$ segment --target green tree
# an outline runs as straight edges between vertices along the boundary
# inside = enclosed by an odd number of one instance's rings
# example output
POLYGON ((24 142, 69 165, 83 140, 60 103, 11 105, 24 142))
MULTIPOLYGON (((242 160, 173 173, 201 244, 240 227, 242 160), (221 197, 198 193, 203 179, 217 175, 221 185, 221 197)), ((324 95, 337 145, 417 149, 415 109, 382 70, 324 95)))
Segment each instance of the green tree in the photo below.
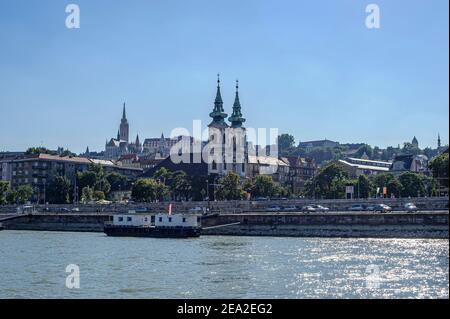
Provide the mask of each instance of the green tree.
POLYGON ((432 177, 430 177, 424 176, 423 183, 424 181, 425 192, 426 196, 434 196, 437 194, 439 186, 438 181, 432 177))
POLYGON ((27 184, 28 185, 22 185, 17 188, 16 195, 16 202, 20 204, 23 204, 29 201, 31 198, 33 194, 33 190, 32 186, 27 184))
POLYGON ((154 173, 153 178, 157 180, 161 183, 165 185, 168 180, 172 178, 172 172, 171 172, 164 167, 162 167, 159 169, 154 173))
POLYGON ((402 149, 402 154, 409 155, 417 155, 422 153, 422 151, 417 147, 412 144, 407 142, 408 143, 404 143, 404 145, 402 149))
POLYGON ((192 190, 191 188, 192 198, 192 200, 196 201, 200 201, 205 200, 206 197, 208 192, 207 191, 206 186, 207 188, 207 181, 206 183, 207 177, 205 176, 198 175, 196 176, 192 176, 190 177, 192 190))
POLYGON ((438 181, 439 185, 440 185, 444 187, 448 187, 449 185, 449 155, 448 153, 444 153, 434 158, 430 161, 428 165, 432 172, 433 177, 438 181))
POLYGON ((71 186, 70 181, 66 177, 60 176, 56 176, 50 180, 46 188, 46 198, 49 203, 54 204, 66 204, 70 202, 70 198, 71 186))
POLYGON ((393 197, 399 198, 401 194, 401 191, 403 187, 399 179, 395 178, 387 182, 387 196, 390 197, 395 196, 393 197))
POLYGON ((277 195, 278 190, 277 185, 273 180, 272 176, 268 175, 256 175, 253 179, 249 180, 244 183, 244 189, 250 193, 252 197, 273 197, 277 195))
POLYGON ((370 159, 373 158, 373 150, 371 146, 367 144, 365 144, 358 148, 357 152, 355 154, 356 157, 360 158, 363 156, 364 152, 370 159))
POLYGON ((424 181, 424 177, 417 173, 407 172, 400 175, 398 179, 402 186, 400 192, 402 197, 410 197, 425 196, 426 194, 425 186, 424 181))
POLYGON ((143 178, 136 180, 132 187, 132 193, 131 195, 133 200, 137 202, 153 202, 159 199, 163 195, 167 194, 168 190, 168 187, 158 182, 154 179, 148 178, 143 178))
POLYGON ((16 204, 18 202, 17 199, 17 192, 10 189, 9 189, 6 194, 5 198, 7 203, 10 204, 16 204))
POLYGON ((371 195, 373 188, 372 184, 368 177, 365 175, 359 175, 355 187, 355 191, 359 198, 369 198, 371 195))
POLYGON ((86 186, 82 188, 82 193, 81 200, 84 204, 88 203, 92 201, 94 196, 94 192, 93 189, 88 186, 86 186))
POLYGON ((295 137, 289 134, 282 134, 278 136, 278 150, 280 154, 287 155, 293 151, 294 151, 295 145, 294 147, 295 141, 295 137))
POLYGON ((221 177, 218 181, 218 186, 216 191, 216 195, 217 199, 222 200, 239 200, 245 198, 245 192, 242 187, 240 181, 240 176, 233 172, 228 172, 225 176, 221 177))
POLYGON ((105 200, 105 195, 103 191, 101 191, 97 190, 93 192, 93 200, 97 201, 104 200, 105 200))
POLYGON ((95 172, 91 171, 87 170, 89 171, 82 172, 78 172, 77 177, 77 184, 79 189, 83 189, 85 187, 95 188, 94 187, 97 181, 97 177, 95 172))
POLYGON ((157 201, 162 201, 168 196, 170 189, 168 186, 160 183, 157 183, 157 185, 155 191, 155 196, 157 201))
POLYGON ((44 147, 31 147, 27 149, 25 153, 27 155, 47 154, 53 155, 57 155, 57 152, 55 151, 50 150, 44 147))
POLYGON ((399 197, 402 186, 398 179, 396 179, 394 175, 390 173, 378 173, 380 174, 373 175, 371 178, 372 183, 373 187, 373 191, 375 194, 376 189, 379 188, 380 192, 381 194, 382 192, 384 187, 387 187, 387 196, 388 198, 393 196, 395 197, 399 197))
POLYGON ((9 183, 10 182, 4 181, 0 181, 0 205, 3 205, 7 203, 6 196, 10 188, 9 183))
POLYGON ((128 189, 128 179, 124 176, 116 172, 112 172, 108 174, 105 176, 106 179, 110 185, 110 191, 115 191, 124 190, 128 189))
POLYGON ((304 192, 306 196, 311 197, 331 199, 336 198, 334 199, 345 198, 345 186, 349 183, 348 179, 348 175, 342 168, 335 164, 331 163, 323 168, 311 179, 305 184, 305 190, 304 192))
POLYGON ((191 194, 192 187, 189 179, 187 175, 184 171, 177 171, 173 173, 170 188, 175 199, 183 199, 187 201, 190 198, 191 194))
POLYGON ((86 172, 78 172, 77 177, 77 184, 80 194, 82 189, 87 186, 94 189, 94 191, 102 191, 105 195, 109 193, 111 189, 111 186, 108 180, 104 170, 103 166, 99 164, 91 164, 86 172))

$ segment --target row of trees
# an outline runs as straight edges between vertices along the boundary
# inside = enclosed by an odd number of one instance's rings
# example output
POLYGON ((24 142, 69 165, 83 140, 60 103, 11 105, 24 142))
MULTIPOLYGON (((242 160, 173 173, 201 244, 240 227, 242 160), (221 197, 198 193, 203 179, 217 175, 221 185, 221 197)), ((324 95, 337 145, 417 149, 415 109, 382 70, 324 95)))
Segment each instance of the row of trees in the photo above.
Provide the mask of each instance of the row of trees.
POLYGON ((25 154, 29 155, 46 154, 53 155, 57 155, 62 157, 67 156, 76 156, 76 154, 67 149, 61 148, 63 147, 58 147, 58 150, 51 150, 44 147, 31 147, 26 150, 25 154))
POLYGON ((220 200, 239 200, 248 198, 249 196, 256 197, 285 197, 289 196, 289 190, 285 188, 273 181, 271 176, 261 175, 242 183, 240 177, 236 173, 230 172, 224 176, 219 178, 215 176, 205 177, 197 177, 189 176, 183 171, 171 172, 164 168, 160 168, 151 178, 138 179, 132 186, 132 200, 139 202, 147 202, 160 201, 169 199, 174 200, 205 200, 209 198, 220 200))
MULTIPOLYGON (((75 200, 80 200, 85 203, 105 199, 111 191, 127 190, 131 187, 131 183, 127 178, 116 172, 106 173, 101 165, 95 164, 91 164, 86 172, 78 172, 75 177, 76 181, 72 181, 63 176, 56 176, 47 183, 45 189, 45 202, 52 204, 65 204, 73 202, 75 200)), ((21 204, 27 202, 32 198, 34 191, 30 185, 21 185, 15 191, 10 188, 10 182, 0 181, 0 204, 21 204)))
POLYGON ((0 205, 9 204, 23 204, 27 202, 31 198, 33 194, 33 188, 29 185, 22 185, 17 188, 17 190, 11 190, 9 182, 5 181, 0 181, 0 205))
POLYGON ((173 200, 203 200, 207 191, 206 190, 206 181, 204 178, 197 176, 189 176, 183 171, 178 171, 172 172, 163 167, 156 171, 152 178, 141 178, 134 182, 131 191, 132 200, 139 202, 147 202, 160 201, 171 198, 173 200))
POLYGON ((342 168, 335 164, 330 164, 322 169, 311 179, 305 185, 304 193, 305 197, 331 199, 342 199, 346 197, 346 186, 353 186, 354 190, 354 196, 357 198, 368 198, 383 194, 383 189, 386 188, 387 192, 386 197, 407 197, 430 196, 434 195, 437 190, 437 183, 435 179, 421 174, 410 172, 406 172, 397 177, 390 173, 383 173, 369 176, 361 175, 356 179, 351 179, 348 175, 342 168))

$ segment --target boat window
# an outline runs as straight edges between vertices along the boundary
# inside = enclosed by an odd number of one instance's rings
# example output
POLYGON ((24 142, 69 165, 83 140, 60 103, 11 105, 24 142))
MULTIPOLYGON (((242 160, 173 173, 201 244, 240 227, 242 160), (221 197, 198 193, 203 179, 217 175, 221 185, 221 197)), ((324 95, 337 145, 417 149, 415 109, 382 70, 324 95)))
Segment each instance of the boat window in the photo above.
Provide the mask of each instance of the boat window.
POLYGON ((121 222, 123 221, 123 217, 118 217, 118 221, 121 222))
POLYGON ((132 217, 127 217, 127 221, 132 221, 132 217))
POLYGON ((170 216, 168 219, 169 222, 172 222, 172 218, 170 216))
POLYGON ((184 224, 186 222, 186 218, 183 218, 182 222, 183 221, 184 224))
POLYGON ((159 222, 162 222, 162 217, 159 217, 159 222))

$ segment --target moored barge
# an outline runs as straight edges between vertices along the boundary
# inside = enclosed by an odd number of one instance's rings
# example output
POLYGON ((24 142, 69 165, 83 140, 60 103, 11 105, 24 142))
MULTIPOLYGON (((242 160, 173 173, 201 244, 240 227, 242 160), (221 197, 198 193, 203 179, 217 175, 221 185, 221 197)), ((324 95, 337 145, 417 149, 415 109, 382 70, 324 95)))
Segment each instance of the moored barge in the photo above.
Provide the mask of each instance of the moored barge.
POLYGON ((105 223, 104 230, 105 234, 109 236, 134 237, 176 238, 184 238, 199 237, 201 234, 201 219, 199 215, 193 214, 118 214, 112 216, 112 221, 105 223))

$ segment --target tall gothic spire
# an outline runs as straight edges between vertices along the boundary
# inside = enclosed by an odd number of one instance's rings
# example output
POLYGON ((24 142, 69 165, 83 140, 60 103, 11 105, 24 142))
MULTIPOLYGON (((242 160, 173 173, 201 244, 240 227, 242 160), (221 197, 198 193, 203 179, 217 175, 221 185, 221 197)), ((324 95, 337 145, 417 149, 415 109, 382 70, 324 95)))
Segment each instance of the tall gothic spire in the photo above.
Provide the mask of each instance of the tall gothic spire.
POLYGON ((209 126, 220 126, 225 127, 229 126, 224 122, 224 120, 227 116, 227 115, 224 111, 223 105, 223 101, 221 96, 220 87, 220 75, 218 74, 216 98, 215 99, 213 113, 212 111, 209 115, 213 120, 210 124, 209 126))
POLYGON ((236 80, 236 87, 235 100, 233 106, 233 112, 231 116, 230 115, 229 120, 231 123, 231 127, 234 128, 240 128, 246 120, 242 117, 240 100, 239 99, 239 82, 240 81, 236 80))
POLYGON ((124 101, 123 106, 123 112, 122 119, 126 119, 126 106, 124 101))
POLYGON ((123 104, 123 112, 121 122, 119 128, 119 134, 120 138, 119 139, 126 142, 127 144, 129 141, 129 125, 128 121, 126 117, 126 110, 125 101, 123 104))
POLYGON ((117 140, 120 141, 120 130, 118 130, 117 135, 117 140))
POLYGON ((137 134, 136 138, 135 143, 136 146, 140 145, 139 135, 137 134))

